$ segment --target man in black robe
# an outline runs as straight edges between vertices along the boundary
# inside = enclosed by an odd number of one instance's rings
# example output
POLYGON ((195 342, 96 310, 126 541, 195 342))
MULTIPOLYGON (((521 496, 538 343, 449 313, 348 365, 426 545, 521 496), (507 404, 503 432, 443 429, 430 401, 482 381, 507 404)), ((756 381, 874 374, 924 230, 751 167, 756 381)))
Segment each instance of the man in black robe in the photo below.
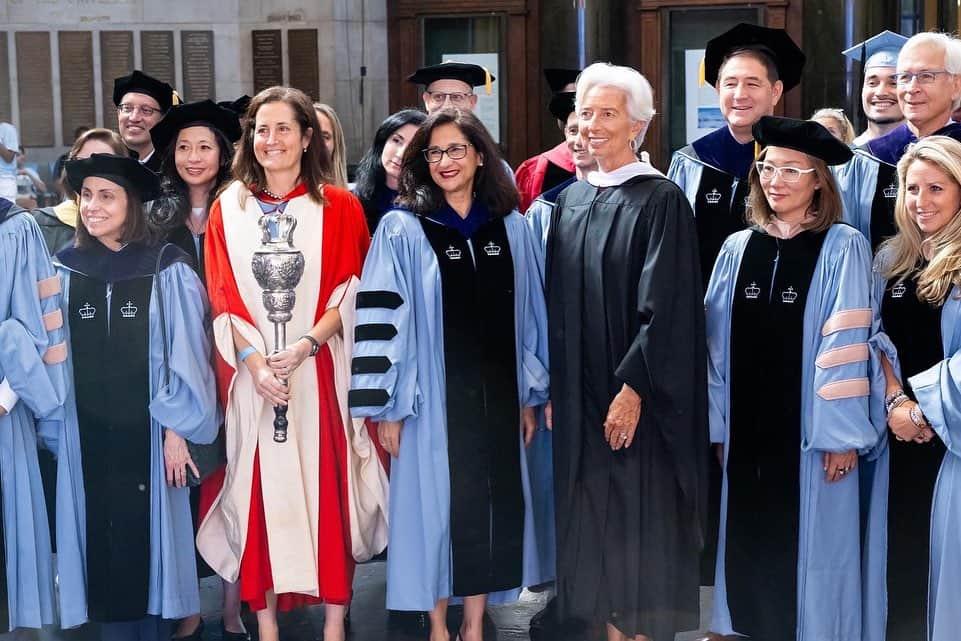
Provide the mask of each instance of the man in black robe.
POLYGON ((590 639, 583 626, 605 621, 623 631, 637 630, 657 641, 673 640, 675 631, 698 628, 698 566, 706 504, 708 442, 706 350, 697 239, 690 207, 681 190, 656 171, 636 164, 635 174, 623 182, 600 187, 588 181, 575 182, 560 195, 552 216, 546 266, 554 437, 558 610, 563 626, 542 638, 590 639))
POLYGON ((124 143, 136 156, 140 162, 155 172, 159 172, 161 159, 154 149, 149 130, 160 121, 173 104, 179 104, 180 100, 174 89, 167 83, 154 78, 135 69, 130 75, 119 77, 114 80, 113 101, 117 108, 118 124, 118 131, 124 143))

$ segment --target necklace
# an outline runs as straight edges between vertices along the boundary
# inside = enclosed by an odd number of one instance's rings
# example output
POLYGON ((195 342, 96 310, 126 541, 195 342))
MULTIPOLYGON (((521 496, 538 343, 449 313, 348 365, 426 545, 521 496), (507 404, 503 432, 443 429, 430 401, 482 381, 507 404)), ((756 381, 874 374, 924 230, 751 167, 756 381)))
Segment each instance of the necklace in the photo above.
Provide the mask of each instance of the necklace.
POLYGON ((261 190, 262 193, 275 200, 281 201, 285 198, 272 192, 265 187, 262 187, 261 190))

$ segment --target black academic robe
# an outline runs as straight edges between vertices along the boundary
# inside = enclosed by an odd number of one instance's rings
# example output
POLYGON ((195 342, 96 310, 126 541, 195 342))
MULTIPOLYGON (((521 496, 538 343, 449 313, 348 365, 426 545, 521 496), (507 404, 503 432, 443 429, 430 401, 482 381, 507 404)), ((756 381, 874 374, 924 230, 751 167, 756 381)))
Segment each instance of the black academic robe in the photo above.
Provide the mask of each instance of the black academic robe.
POLYGON ((643 633, 658 641, 671 641, 676 631, 698 628, 698 556, 703 542, 708 444, 704 318, 696 233, 690 207, 678 186, 660 176, 639 176, 616 187, 601 189, 579 181, 560 194, 553 214, 547 252, 547 279, 551 381, 553 398, 558 611, 565 629, 576 635, 577 623, 594 624, 610 622, 630 637, 643 633), (644 399, 633 446, 615 452, 604 442, 602 426, 610 403, 625 382, 644 399))

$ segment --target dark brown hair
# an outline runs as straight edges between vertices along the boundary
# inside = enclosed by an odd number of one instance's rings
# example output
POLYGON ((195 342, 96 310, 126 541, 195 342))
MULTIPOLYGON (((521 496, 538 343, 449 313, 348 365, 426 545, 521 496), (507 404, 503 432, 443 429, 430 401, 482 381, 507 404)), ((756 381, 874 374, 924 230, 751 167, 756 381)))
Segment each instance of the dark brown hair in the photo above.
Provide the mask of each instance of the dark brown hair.
POLYGON ((232 170, 233 178, 242 182, 247 186, 266 187, 266 179, 264 171, 255 158, 253 147, 256 123, 256 114, 263 105, 276 102, 282 102, 290 106, 302 135, 310 128, 312 133, 306 152, 301 156, 300 179, 307 185, 309 197, 318 204, 324 204, 322 186, 326 183, 332 183, 330 159, 320 132, 320 127, 312 101, 306 94, 295 88, 275 86, 260 91, 251 101, 244 118, 242 136, 234 158, 232 170))
MULTIPOLYGON (((121 242, 126 243, 139 243, 152 244, 156 239, 148 226, 143 203, 138 194, 122 185, 117 184, 123 189, 127 199, 126 217, 121 234, 121 242)), ((91 235, 85 226, 82 215, 78 215, 76 229, 75 246, 81 248, 88 247, 99 241, 91 235)))
POLYGON ((719 80, 727 63, 732 59, 739 56, 744 56, 752 58, 759 62, 766 70, 768 80, 772 85, 779 80, 779 74, 774 55, 770 49, 759 45, 752 45, 734 49, 725 55, 719 68, 718 77, 719 80))
MULTIPOLYGON (((91 128, 81 133, 76 139, 65 160, 75 159, 85 144, 91 140, 101 142, 109 146, 114 154, 120 156, 129 156, 129 151, 119 134, 109 129, 103 128, 91 128)), ((77 194, 73 194, 61 164, 58 174, 65 193, 69 198, 76 198, 77 194)))
POLYGON ((423 152, 428 146, 434 129, 445 124, 453 124, 457 126, 484 161, 483 165, 478 166, 473 181, 473 187, 477 200, 486 205, 492 217, 505 217, 517 208, 520 201, 519 194, 510 174, 502 161, 496 144, 483 124, 471 111, 450 108, 437 111, 428 117, 412 138, 404 154, 403 169, 399 179, 397 205, 417 214, 428 214, 441 209, 445 203, 444 193, 433 181, 423 152))

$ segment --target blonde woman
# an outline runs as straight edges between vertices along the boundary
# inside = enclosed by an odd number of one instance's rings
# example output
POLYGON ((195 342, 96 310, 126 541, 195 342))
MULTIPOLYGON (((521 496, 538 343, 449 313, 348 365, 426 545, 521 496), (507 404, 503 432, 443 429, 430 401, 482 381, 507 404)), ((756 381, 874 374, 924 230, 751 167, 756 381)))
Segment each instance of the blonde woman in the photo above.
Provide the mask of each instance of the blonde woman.
POLYGON ((862 598, 860 508, 857 456, 874 448, 885 429, 869 421, 868 345, 870 322, 870 248, 861 233, 840 223, 842 202, 828 166, 849 161, 852 152, 818 123, 765 116, 753 128, 754 137, 764 148, 750 173, 749 229, 728 236, 717 258, 705 300, 707 333, 711 441, 719 445, 724 474, 711 630, 717 634, 803 641, 862 641, 862 616, 878 615, 871 601, 862 598))
POLYGON ((944 136, 930 136, 910 147, 898 164, 899 190, 894 218, 899 232, 880 247, 875 263, 875 314, 879 313, 882 327, 898 352, 894 366, 884 358, 887 419, 892 434, 889 500, 889 519, 888 572, 888 638, 925 638, 936 641, 956 638, 961 624, 961 613, 956 607, 961 599, 961 547, 956 536, 961 517, 958 489, 961 471, 961 288, 961 143, 944 136), (924 563, 930 552, 930 567, 924 563))
POLYGON ((315 102, 314 107, 320 127, 319 134, 328 153, 330 164, 328 183, 343 188, 348 188, 346 152, 346 144, 342 126, 336 111, 330 106, 321 102, 315 102))
POLYGON ((855 136, 854 129, 852 124, 842 109, 836 108, 823 108, 818 110, 811 116, 810 120, 819 123, 830 132, 833 136, 847 145, 852 145, 855 136))

